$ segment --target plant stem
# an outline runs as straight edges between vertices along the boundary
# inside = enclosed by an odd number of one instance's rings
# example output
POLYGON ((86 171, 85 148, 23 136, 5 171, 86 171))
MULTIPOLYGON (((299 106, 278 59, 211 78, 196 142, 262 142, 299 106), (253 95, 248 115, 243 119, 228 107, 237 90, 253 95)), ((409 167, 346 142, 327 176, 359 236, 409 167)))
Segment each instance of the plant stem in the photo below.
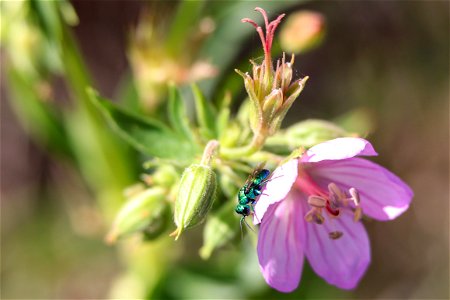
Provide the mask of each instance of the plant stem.
POLYGON ((253 136, 251 143, 245 146, 236 148, 220 148, 220 155, 222 158, 233 159, 238 159, 244 157, 249 156, 260 150, 263 146, 267 137, 267 129, 263 128, 264 129, 259 130, 257 134, 253 136))

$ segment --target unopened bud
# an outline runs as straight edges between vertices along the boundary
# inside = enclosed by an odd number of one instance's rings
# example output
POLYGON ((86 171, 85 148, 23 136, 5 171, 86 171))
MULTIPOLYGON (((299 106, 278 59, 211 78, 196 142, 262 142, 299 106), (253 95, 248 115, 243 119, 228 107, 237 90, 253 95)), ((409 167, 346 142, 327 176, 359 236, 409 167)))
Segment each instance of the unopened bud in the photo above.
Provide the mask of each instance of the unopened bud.
POLYGON ((153 187, 135 195, 130 200, 126 202, 120 210, 106 239, 107 243, 113 243, 118 239, 128 236, 136 232, 142 231, 155 222, 160 222, 160 218, 164 217, 164 211, 167 209, 168 205, 165 199, 166 190, 158 187, 153 187))
POLYGON ((293 125, 286 130, 285 139, 294 147, 311 147, 322 142, 340 137, 348 136, 348 133, 339 127, 334 124, 330 122, 320 120, 310 119, 311 120, 306 120, 293 125))
POLYGON ((179 177, 178 173, 172 165, 162 165, 150 176, 152 183, 152 184, 156 185, 170 188, 171 187, 176 183, 179 177))
POLYGON ((303 53, 316 47, 322 42, 324 35, 325 21, 323 15, 319 13, 310 11, 302 11, 290 15, 287 19, 280 33, 280 43, 283 50, 288 52, 299 53, 303 53))
POLYGON ((238 220, 233 212, 235 205, 234 201, 229 201, 224 205, 222 206, 216 214, 210 216, 207 221, 203 233, 203 245, 199 252, 200 256, 204 259, 208 259, 211 255, 214 250, 224 245, 228 242, 235 237, 238 227, 239 229, 238 220))
POLYGON ((283 93, 281 89, 275 89, 265 98, 263 106, 263 120, 272 120, 279 110, 283 103, 283 93))
POLYGON ((178 228, 170 234, 177 239, 185 229, 195 226, 205 220, 207 214, 213 203, 216 186, 216 176, 210 165, 197 164, 193 164, 185 170, 182 176, 177 197, 175 204, 174 221, 178 228))

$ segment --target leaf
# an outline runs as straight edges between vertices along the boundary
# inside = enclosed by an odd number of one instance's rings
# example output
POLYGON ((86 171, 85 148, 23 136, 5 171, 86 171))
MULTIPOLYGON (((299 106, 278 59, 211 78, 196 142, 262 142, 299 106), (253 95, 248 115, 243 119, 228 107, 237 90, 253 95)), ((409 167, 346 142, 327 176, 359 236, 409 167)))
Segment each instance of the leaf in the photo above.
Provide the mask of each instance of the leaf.
POLYGON ((181 160, 191 160, 197 153, 195 145, 189 142, 175 133, 163 124, 156 120, 148 117, 142 117, 126 111, 118 107, 107 100, 99 96, 97 92, 92 89, 88 89, 88 93, 91 100, 104 116, 112 127, 122 138, 139 151, 145 154, 161 158, 181 160))
POLYGON ((207 101, 205 97, 199 88, 196 84, 192 84, 192 89, 194 96, 196 107, 197 118, 200 128, 200 132, 207 140, 217 138, 217 131, 216 124, 217 116, 214 108, 211 103, 207 101))
POLYGON ((230 113, 231 98, 231 94, 232 93, 226 92, 220 106, 220 110, 217 119, 217 127, 218 135, 221 139, 225 133, 229 123, 230 117, 231 111, 230 113))
POLYGON ((169 88, 168 113, 169 121, 172 127, 175 131, 181 135, 183 135, 186 139, 190 141, 194 141, 194 136, 190 126, 189 121, 186 114, 186 109, 182 98, 178 89, 175 86, 171 85, 170 84, 169 88))

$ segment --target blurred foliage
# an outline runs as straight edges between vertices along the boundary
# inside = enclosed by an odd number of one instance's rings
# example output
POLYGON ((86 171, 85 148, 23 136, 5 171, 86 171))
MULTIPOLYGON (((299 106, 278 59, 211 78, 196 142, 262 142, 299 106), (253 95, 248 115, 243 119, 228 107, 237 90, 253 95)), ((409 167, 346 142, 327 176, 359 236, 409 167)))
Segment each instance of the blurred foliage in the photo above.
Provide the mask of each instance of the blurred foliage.
MULTIPOLYGON (((1 1, 2 91, 7 88, 9 104, 32 142, 39 147, 27 152, 11 149, 2 156, 2 191, 9 181, 13 192, 2 192, 2 298, 143 298, 154 299, 205 298, 261 299, 374 298, 445 298, 448 293, 448 259, 448 243, 448 204, 441 204, 448 191, 448 157, 441 141, 448 139, 448 127, 441 124, 448 109, 448 35, 444 34, 449 25, 448 3, 365 3, 314 3, 270 1, 260 4, 273 16, 282 11, 294 14, 305 9, 318 11, 327 23, 327 36, 322 33, 298 48, 295 78, 308 74, 311 80, 284 125, 312 118, 333 119, 340 127, 323 121, 307 120, 284 128, 266 141, 265 149, 285 156, 300 144, 306 146, 335 137, 357 133, 371 136, 387 164, 412 183, 418 197, 412 214, 397 222, 399 226, 368 224, 369 231, 373 231, 373 267, 356 291, 345 292, 328 285, 308 268, 304 270, 300 286, 293 294, 281 294, 267 287, 260 274, 254 247, 256 235, 248 234, 244 240, 240 240, 237 216, 227 214, 251 163, 213 166, 220 171, 217 180, 221 194, 213 205, 206 224, 185 233, 176 243, 167 236, 172 228, 163 222, 160 229, 129 238, 113 249, 102 242, 119 208, 151 185, 170 186, 164 199, 171 208, 178 187, 173 185, 190 162, 203 156, 200 146, 214 138, 225 146, 240 145, 251 135, 241 125, 249 107, 239 104, 244 100, 242 80, 233 69, 250 70, 248 58, 260 59, 259 42, 251 27, 242 25, 240 20, 254 10, 255 3, 248 1, 220 1, 138 2, 139 19, 135 25, 123 16, 129 36, 127 44, 115 50, 105 38, 93 58, 83 52, 83 36, 78 29, 91 9, 75 1, 1 1), (111 51, 118 57, 127 57, 129 61, 120 81, 101 86, 94 70, 102 51, 111 51), (3 160, 15 160, 22 153, 25 172, 34 171, 35 181, 29 182, 25 177, 6 173, 3 160), (437 153, 429 162, 417 162, 425 147, 437 153), (123 190, 140 179, 142 184, 133 192, 123 190), (391 241, 402 239, 406 242, 397 250, 391 241), (44 160, 47 170, 41 171, 40 160, 44 160), (100 94, 118 100, 114 104, 100 94), (147 169, 143 174, 141 165, 145 160, 147 169), (447 229, 436 233, 444 224, 447 229)), ((89 3, 105 15, 119 3, 89 3)), ((136 223, 121 225, 134 232, 150 225, 137 219, 136 223)), ((286 50, 281 42, 274 45, 275 56, 286 50)), ((2 132, 6 127, 2 111, 2 132)), ((163 220, 170 219, 162 209, 163 220)))

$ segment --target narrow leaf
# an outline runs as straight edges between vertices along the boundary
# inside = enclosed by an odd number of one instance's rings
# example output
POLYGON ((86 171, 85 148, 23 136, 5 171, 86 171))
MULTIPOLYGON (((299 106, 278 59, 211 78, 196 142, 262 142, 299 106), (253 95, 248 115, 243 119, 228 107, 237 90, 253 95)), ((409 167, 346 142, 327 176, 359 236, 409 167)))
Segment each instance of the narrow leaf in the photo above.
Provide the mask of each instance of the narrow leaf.
POLYGON ((184 103, 179 91, 176 87, 171 85, 169 88, 168 113, 169 121, 173 129, 178 133, 186 138, 187 140, 191 141, 195 140, 188 120, 184 103))
POLYGON ((160 158, 164 158, 182 160, 190 160, 196 153, 195 145, 182 138, 165 125, 154 119, 147 117, 142 117, 126 111, 118 107, 107 100, 101 97, 93 90, 89 88, 88 93, 92 102, 101 112, 115 131, 126 141, 142 153, 160 158))
POLYGON ((216 120, 217 116, 214 108, 211 103, 207 101, 205 97, 199 88, 196 84, 192 84, 192 89, 194 96, 196 106, 196 110, 198 123, 200 127, 200 133, 207 139, 212 139, 217 138, 216 120))

